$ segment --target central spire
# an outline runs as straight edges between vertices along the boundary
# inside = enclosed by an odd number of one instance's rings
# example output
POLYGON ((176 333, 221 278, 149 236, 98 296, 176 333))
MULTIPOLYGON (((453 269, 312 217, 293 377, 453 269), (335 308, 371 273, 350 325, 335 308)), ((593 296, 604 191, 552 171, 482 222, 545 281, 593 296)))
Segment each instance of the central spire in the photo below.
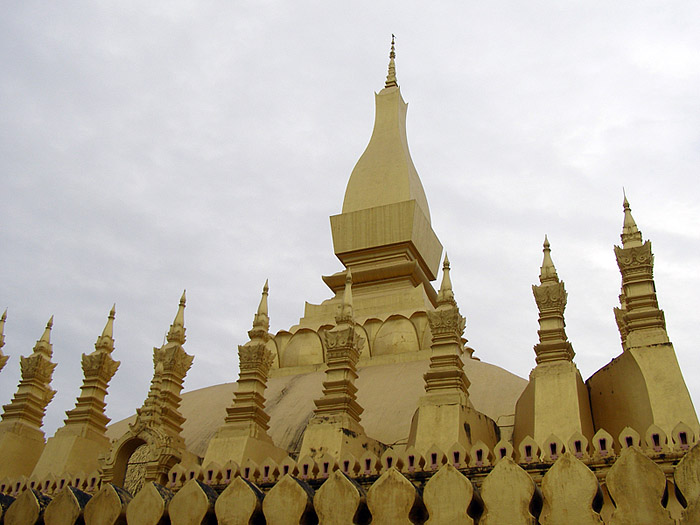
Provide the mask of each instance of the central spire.
POLYGON ((379 206, 414 200, 429 222, 430 212, 423 187, 410 155, 406 132, 406 119, 407 105, 402 98, 396 78, 394 38, 392 34, 392 41, 388 71, 384 88, 375 95, 375 124, 369 144, 354 168, 346 189, 342 212, 347 213, 379 206))
POLYGON ((390 59, 388 68, 388 72, 385 84, 385 88, 398 87, 396 76, 395 63, 395 35, 392 33, 391 48, 389 56, 390 59))
MULTIPOLYGON (((407 104, 403 100, 396 78, 395 57, 395 38, 392 34, 388 71, 384 86, 375 96, 375 118, 373 131, 367 147, 355 165, 347 185, 341 213, 330 218, 335 254, 352 274, 355 315, 361 317, 371 305, 363 300, 391 282, 391 288, 405 309, 434 307, 437 294, 430 283, 437 276, 442 252, 442 247, 431 226, 430 212, 426 195, 410 154, 406 131, 407 104), (410 295, 413 301, 410 306, 405 302, 410 295), (413 290, 423 286, 425 293, 413 290)), ((323 279, 336 294, 334 307, 340 304, 345 284, 346 270, 323 279)))

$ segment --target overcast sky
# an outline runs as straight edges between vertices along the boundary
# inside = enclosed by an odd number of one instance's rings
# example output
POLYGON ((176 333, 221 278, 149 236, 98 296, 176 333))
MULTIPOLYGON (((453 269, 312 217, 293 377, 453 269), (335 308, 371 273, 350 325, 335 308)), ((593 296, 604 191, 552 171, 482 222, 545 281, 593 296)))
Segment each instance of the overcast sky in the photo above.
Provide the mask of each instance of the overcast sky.
POLYGON ((538 316, 530 285, 537 283, 544 233, 548 233, 555 265, 569 292, 566 329, 584 379, 622 352, 612 310, 618 302, 620 279, 613 252, 621 231, 623 185, 640 229, 653 242, 657 295, 696 407, 700 400, 700 353, 697 346, 700 305, 700 48, 700 3, 691 1, 531 1, 455 2, 172 1, 120 2, 7 2, 0 17, 0 306, 8 308, 4 353, 11 358, 0 374, 0 404, 9 403, 19 379, 19 356, 28 355, 52 313, 56 397, 48 408, 44 429, 51 436, 75 401, 82 379, 79 355, 91 352, 113 302, 117 305, 114 358, 122 363, 110 387, 107 413, 118 421, 143 403, 152 374, 152 348, 161 345, 186 287, 187 352, 196 356, 184 386, 190 390, 237 379, 237 345, 245 343, 263 282, 269 277, 271 331, 290 328, 303 315, 304 301, 318 303, 332 295, 320 278, 343 269, 333 253, 328 216, 340 212, 346 182, 372 131, 375 92, 383 87, 391 32, 397 35, 397 76, 408 107, 408 140, 431 207, 433 228, 450 255, 456 297, 467 322, 466 335, 479 358, 526 377, 533 365, 538 316))

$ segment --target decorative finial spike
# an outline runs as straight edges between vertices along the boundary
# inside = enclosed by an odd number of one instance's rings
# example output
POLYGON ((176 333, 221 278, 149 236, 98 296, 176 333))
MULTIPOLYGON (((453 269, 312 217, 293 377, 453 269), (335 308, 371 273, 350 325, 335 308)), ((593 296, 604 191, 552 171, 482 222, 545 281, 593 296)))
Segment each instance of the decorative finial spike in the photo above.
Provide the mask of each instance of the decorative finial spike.
POLYGON ((253 327, 251 331, 248 332, 251 339, 258 337, 266 337, 270 327, 268 312, 268 296, 269 288, 268 281, 267 279, 263 287, 261 299, 253 321, 253 327))
POLYGON ((396 35, 392 34, 391 47, 389 56, 390 60, 389 61, 388 72, 385 84, 385 88, 398 87, 396 76, 395 61, 395 36, 396 35))
POLYGON ((450 262, 446 252, 443 264, 443 276, 440 289, 437 296, 437 301, 438 305, 445 304, 450 304, 455 305, 456 303, 454 297, 450 275, 450 262))
POLYGON ((113 334, 113 322, 115 318, 116 310, 116 304, 114 304, 109 313, 107 322, 104 328, 102 333, 102 337, 107 337, 112 338, 113 334))
MULTIPOLYGON (((0 318, 0 350, 4 345, 4 329, 7 316, 7 307, 0 318)), ((2 355, 0 351, 0 369, 2 369, 6 360, 2 355)))
POLYGON ((348 306, 351 308, 353 307, 352 288, 352 274, 350 268, 347 269, 346 276, 344 294, 343 299, 344 307, 348 306))
POLYGON ((184 311, 186 304, 186 289, 182 295, 179 304, 177 313, 173 322, 166 336, 166 340, 170 343, 176 343, 182 345, 185 343, 184 311))
POLYGON ((39 353, 43 354, 46 358, 51 358, 52 354, 52 346, 50 341, 51 329, 52 329, 54 316, 52 315, 49 319, 46 326, 44 331, 40 339, 36 343, 33 349, 34 353, 39 353))
POLYGON ((352 274, 349 267, 346 272, 345 283, 341 304, 340 304, 335 318, 336 324, 347 323, 353 323, 354 314, 353 309, 352 286, 352 274))
POLYGON ((262 291, 262 295, 257 312, 257 316, 262 315, 268 316, 268 301, 267 301, 269 290, 268 280, 266 280, 262 291))
POLYGON ((557 273, 551 257, 551 250, 547 235, 545 235, 543 246, 543 251, 544 255, 539 278, 541 283, 550 282, 557 282, 559 281, 557 273))
POLYGON ((631 213, 631 208, 623 187, 623 209, 624 213, 623 230, 621 235, 621 239, 623 247, 636 247, 642 245, 642 236, 631 213))
POLYGON ((114 304, 109 312, 108 319, 101 335, 97 339, 95 346, 95 350, 99 352, 106 352, 111 353, 114 348, 113 331, 113 327, 116 311, 116 304, 114 304))

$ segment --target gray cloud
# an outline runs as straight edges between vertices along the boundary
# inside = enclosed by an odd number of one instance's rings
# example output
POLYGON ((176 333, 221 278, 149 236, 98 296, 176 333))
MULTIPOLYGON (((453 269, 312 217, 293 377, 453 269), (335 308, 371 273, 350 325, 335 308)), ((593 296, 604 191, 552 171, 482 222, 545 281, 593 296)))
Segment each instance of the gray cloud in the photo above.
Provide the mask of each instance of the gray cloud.
POLYGON ((700 206, 697 202, 700 155, 700 39, 694 26, 700 7, 686 2, 551 2, 436 3, 429 9, 418 3, 357 2, 343 6, 310 2, 184 2, 26 3, 5 6, 0 22, 0 115, 0 175, 1 306, 9 306, 4 352, 12 357, 0 376, 0 401, 9 403, 19 377, 19 355, 27 355, 53 313, 56 398, 48 408, 46 430, 51 435, 75 400, 81 380, 80 354, 90 351, 113 301, 117 303, 115 358, 122 362, 108 396, 108 414, 116 420, 129 415, 144 399, 150 382, 152 346, 159 346, 173 318, 182 288, 188 289, 187 350, 196 356, 186 390, 237 379, 236 345, 245 342, 263 281, 270 277, 272 330, 287 329, 303 314, 304 300, 317 303, 330 296, 319 276, 341 269, 332 252, 328 216, 340 212, 345 184, 371 133, 374 92, 382 87, 390 32, 397 33, 398 78, 409 106, 409 142, 430 203, 435 231, 450 254, 457 300, 468 319, 467 336, 481 358, 526 377, 533 365, 538 315, 529 286, 538 279, 543 234, 549 234, 556 266, 568 289, 567 331, 577 353, 576 362, 586 378, 621 352, 613 315, 620 283, 612 248, 622 228, 621 187, 626 186, 639 227, 655 243, 657 291, 693 399, 700 400, 700 359, 693 350, 700 285, 700 206))

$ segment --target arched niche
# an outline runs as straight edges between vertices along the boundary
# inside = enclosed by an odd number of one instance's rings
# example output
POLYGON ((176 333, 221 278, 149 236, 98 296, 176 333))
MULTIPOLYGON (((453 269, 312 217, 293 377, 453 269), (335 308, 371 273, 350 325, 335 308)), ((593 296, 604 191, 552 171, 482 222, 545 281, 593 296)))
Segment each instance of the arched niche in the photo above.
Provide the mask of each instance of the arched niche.
POLYGON ((405 317, 396 315, 388 318, 382 325, 377 332, 372 346, 373 350, 373 356, 398 354, 418 351, 420 347, 418 338, 415 327, 411 321, 405 317))
POLYGON ((132 456, 137 455, 137 459, 142 456, 147 444, 145 440, 138 437, 133 437, 124 441, 116 451, 113 464, 110 482, 120 487, 124 487, 128 471, 135 462, 132 461, 132 456), (136 453, 138 449, 140 452, 136 453))
POLYGON ((293 335, 291 339, 283 351, 281 357, 281 367, 289 367, 309 365, 323 363, 324 359, 323 347, 320 339, 317 333, 309 329, 301 329, 293 335))

